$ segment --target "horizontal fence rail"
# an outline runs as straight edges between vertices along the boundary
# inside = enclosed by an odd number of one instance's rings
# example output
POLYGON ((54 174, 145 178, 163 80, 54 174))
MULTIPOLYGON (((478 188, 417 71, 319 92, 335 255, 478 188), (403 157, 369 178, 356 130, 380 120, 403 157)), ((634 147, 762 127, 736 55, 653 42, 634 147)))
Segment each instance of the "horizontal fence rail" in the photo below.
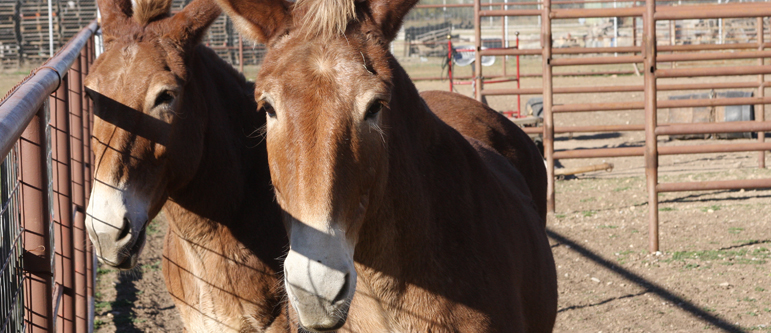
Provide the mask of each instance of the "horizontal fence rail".
POLYGON ((0 320, 2 332, 89 332, 93 330, 93 317, 94 273, 92 249, 87 245, 83 214, 75 214, 84 210, 90 192, 92 155, 88 138, 93 115, 81 83, 94 59, 94 37, 98 27, 95 19, 61 48, 57 54, 35 70, 9 93, 0 103, 0 156, 5 157, 0 167, 0 197, 2 201, 0 228, 2 270, 0 276, 0 320))

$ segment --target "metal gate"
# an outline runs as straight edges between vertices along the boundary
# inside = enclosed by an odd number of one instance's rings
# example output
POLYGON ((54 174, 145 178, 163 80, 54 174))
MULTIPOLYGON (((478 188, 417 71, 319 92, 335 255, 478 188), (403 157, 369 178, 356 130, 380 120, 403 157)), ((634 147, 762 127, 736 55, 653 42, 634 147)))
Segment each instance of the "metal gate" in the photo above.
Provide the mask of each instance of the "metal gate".
POLYGON ((90 139, 88 140, 93 117, 90 102, 85 96, 82 83, 94 58, 94 36, 98 27, 94 21, 76 35, 52 58, 35 70, 0 102, 0 157, 4 158, 0 168, 0 200, 2 207, 0 218, 0 323, 0 333, 13 332, 89 332, 93 330, 94 258, 84 227, 85 209, 92 182, 90 139))

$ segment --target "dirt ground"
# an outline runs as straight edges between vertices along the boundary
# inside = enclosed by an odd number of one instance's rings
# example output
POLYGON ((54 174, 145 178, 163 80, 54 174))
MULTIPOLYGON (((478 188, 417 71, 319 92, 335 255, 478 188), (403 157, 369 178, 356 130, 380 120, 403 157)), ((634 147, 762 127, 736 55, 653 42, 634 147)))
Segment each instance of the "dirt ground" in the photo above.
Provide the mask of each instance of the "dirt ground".
MULTIPOLYGON (((737 332, 750 331, 771 332, 771 190, 745 190, 667 193, 661 194, 659 207, 661 253, 648 253, 648 210, 642 157, 558 161, 562 166, 569 167, 608 162, 615 164, 612 172, 592 172, 556 182, 556 213, 549 218, 547 231, 555 258, 559 280, 559 310, 555 331, 560 332, 737 332)), ((130 272, 118 272, 103 268, 98 271, 97 318, 98 332, 178 332, 182 330, 180 319, 162 281, 160 266, 161 245, 166 226, 162 218, 157 218, 148 234, 148 242, 138 268, 130 272)), ((665 156, 660 157, 660 182, 770 178, 771 170, 757 168, 758 153, 723 153, 695 155, 665 156)), ((642 146, 643 133, 577 134, 556 136, 556 148, 642 146)), ((556 125, 573 125, 643 123, 642 111, 620 111, 556 115, 556 125)), ((573 86, 587 84, 642 84, 642 78, 633 76, 555 79, 555 86, 573 86)), ((604 102, 642 98, 642 93, 630 94, 559 95, 555 102, 604 102)), ((493 97, 490 105, 499 110, 516 108, 515 98, 493 97)), ((660 145, 705 144, 716 140, 677 141, 660 136, 660 145)), ((419 89, 446 89, 447 82, 418 82, 419 89)), ((523 87, 540 86, 540 80, 523 80, 523 87)), ((766 164, 771 166, 771 154, 766 154, 766 164)), ((666 111, 660 111, 660 119, 666 119, 666 111)))

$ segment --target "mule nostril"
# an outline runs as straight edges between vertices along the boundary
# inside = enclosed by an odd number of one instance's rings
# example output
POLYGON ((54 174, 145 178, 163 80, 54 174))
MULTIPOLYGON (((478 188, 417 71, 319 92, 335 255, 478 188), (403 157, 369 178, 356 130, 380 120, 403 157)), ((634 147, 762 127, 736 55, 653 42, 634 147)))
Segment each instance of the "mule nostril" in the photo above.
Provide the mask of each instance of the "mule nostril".
POLYGON ((346 272, 344 279, 344 284, 341 289, 332 301, 332 303, 335 303, 341 300, 345 299, 348 293, 348 289, 350 284, 349 279, 350 281, 350 275, 346 272))
POLYGON ((130 231, 131 227, 130 221, 126 218, 124 216, 123 223, 123 224, 119 234, 117 240, 121 240, 128 236, 130 231))

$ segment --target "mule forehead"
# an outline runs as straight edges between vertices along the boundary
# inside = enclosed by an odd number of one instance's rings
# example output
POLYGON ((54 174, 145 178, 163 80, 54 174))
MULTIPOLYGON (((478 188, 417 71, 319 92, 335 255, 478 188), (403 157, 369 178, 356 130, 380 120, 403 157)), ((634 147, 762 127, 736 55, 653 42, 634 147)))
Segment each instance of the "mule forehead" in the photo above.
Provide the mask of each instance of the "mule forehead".
POLYGON ((156 42, 133 42, 112 46, 101 55, 98 63, 86 79, 85 83, 87 87, 108 97, 129 106, 136 108, 140 107, 146 92, 155 77, 156 81, 158 75, 169 75, 169 68, 167 64, 167 55, 164 49, 156 42))
MULTIPOLYGON (((371 60, 365 54, 363 45, 353 38, 343 36, 327 40, 306 40, 302 38, 288 37, 269 51, 257 79, 256 96, 267 93, 287 104, 292 100, 305 100, 307 105, 317 107, 328 107, 330 103, 343 104, 338 106, 356 107, 357 96, 371 92, 380 95, 387 95, 387 85, 382 77, 371 70, 371 60)), ((296 105, 290 109, 295 109, 296 105)))

